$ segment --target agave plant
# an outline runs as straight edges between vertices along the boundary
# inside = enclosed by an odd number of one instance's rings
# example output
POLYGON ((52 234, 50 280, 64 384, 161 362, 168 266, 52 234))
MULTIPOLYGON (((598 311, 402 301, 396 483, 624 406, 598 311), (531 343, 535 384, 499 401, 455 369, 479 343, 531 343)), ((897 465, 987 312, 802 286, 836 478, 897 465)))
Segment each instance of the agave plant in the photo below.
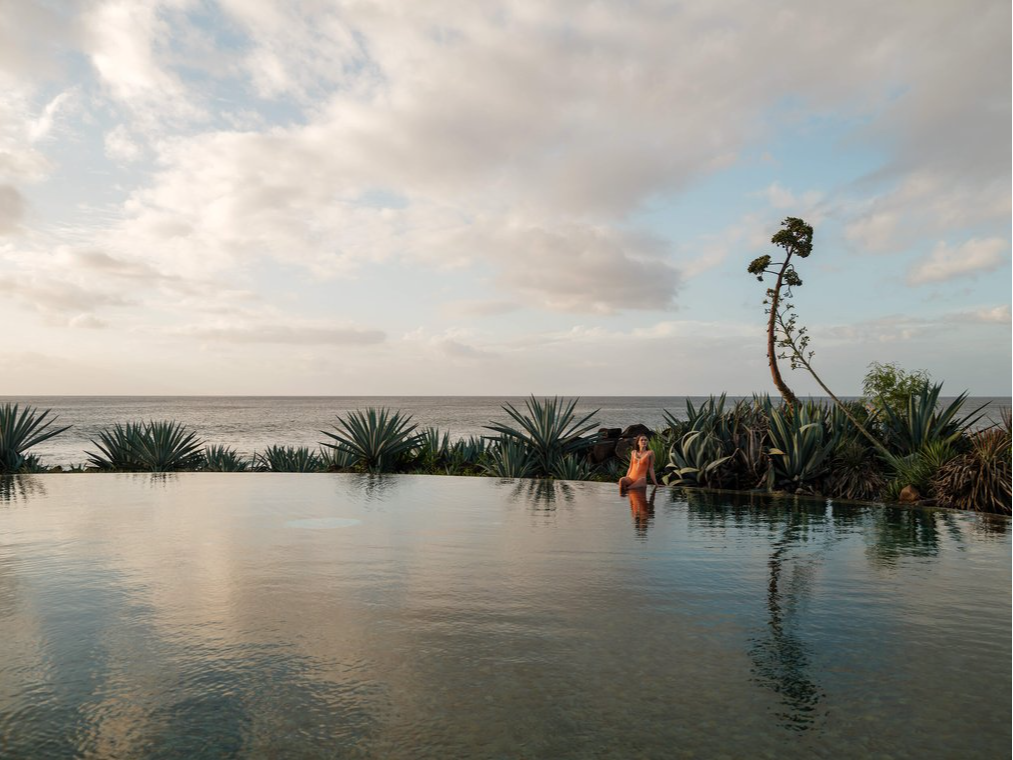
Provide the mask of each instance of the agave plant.
POLYGON ((593 469, 586 459, 573 455, 569 455, 560 458, 554 465, 550 473, 551 477, 561 480, 577 481, 590 480, 592 476, 593 469))
POLYGON ((626 470, 620 460, 616 458, 611 458, 598 465, 596 472, 597 479, 606 482, 613 482, 617 481, 622 477, 626 470))
POLYGON ((953 444, 963 433, 975 425, 981 417, 980 413, 984 405, 976 409, 962 419, 957 417, 967 397, 967 392, 961 394, 942 410, 938 409, 938 398, 942 388, 942 383, 927 386, 909 396, 907 409, 903 411, 895 409, 888 403, 883 403, 880 423, 890 448, 905 457, 923 450, 929 444, 939 441, 953 444))
POLYGON ((320 472, 323 468, 323 463, 320 457, 305 446, 299 447, 272 445, 265 449, 263 453, 254 453, 254 468, 259 471, 274 472, 320 472))
POLYGON ((67 430, 71 426, 49 429, 56 418, 46 420, 51 410, 47 409, 41 412, 36 408, 26 405, 23 410, 16 404, 6 403, 0 406, 0 473, 15 473, 21 471, 26 462, 26 450, 67 430))
POLYGON ((386 408, 367 408, 365 412, 357 410, 349 413, 346 417, 338 417, 337 433, 321 431, 337 443, 325 443, 321 445, 332 448, 339 447, 355 454, 357 464, 366 468, 374 474, 398 468, 419 444, 421 436, 414 433, 417 426, 411 423, 411 417, 397 412, 392 413, 386 408))
POLYGON ((667 473, 663 478, 664 482, 669 485, 717 487, 721 486, 720 468, 732 460, 733 454, 727 452, 725 444, 719 436, 707 430, 694 430, 685 434, 671 449, 667 473))
POLYGON ((512 439, 527 448, 533 456, 536 475, 548 475, 560 458, 579 452, 596 441, 595 436, 583 437, 597 426, 595 422, 589 422, 598 412, 598 409, 578 419, 573 410, 580 399, 574 399, 568 402, 555 397, 541 401, 532 396, 526 401, 527 415, 508 404, 501 408, 517 423, 517 428, 500 422, 485 427, 496 432, 500 437, 512 439))
POLYGON ((97 440, 90 441, 99 449, 98 453, 87 452, 89 464, 93 467, 102 470, 165 472, 198 469, 203 465, 202 441, 198 439, 197 434, 176 421, 151 421, 147 423, 117 424, 112 428, 100 432, 97 440))
POLYGON ((827 472, 830 458, 839 443, 840 431, 828 430, 820 407, 811 405, 799 404, 792 410, 775 407, 768 399, 765 411, 769 421, 768 435, 771 445, 768 451, 772 466, 767 487, 783 487, 794 491, 803 490, 812 490, 821 477, 827 472))
POLYGON ((432 471, 444 466, 448 463, 451 455, 451 446, 449 432, 440 432, 436 427, 428 427, 418 435, 418 442, 414 454, 416 466, 425 471, 432 471))
POLYGON ((240 472, 247 471, 250 467, 250 462, 244 459, 232 448, 221 445, 211 445, 204 448, 202 470, 210 472, 240 472))
POLYGON ((536 466, 532 452, 522 442, 504 436, 494 442, 489 446, 485 460, 481 465, 481 469, 487 474, 495 477, 508 478, 527 478, 533 474, 536 466))
POLYGON ((836 498, 856 500, 873 500, 881 494, 887 483, 881 468, 880 460, 870 448, 854 438, 850 438, 840 443, 832 458, 824 484, 827 495, 836 498))
POLYGON ((952 458, 941 466, 932 479, 932 488, 940 503, 946 506, 962 509, 1011 515, 1013 498, 1011 491, 1011 437, 1007 430, 994 428, 976 433, 972 438, 970 451, 952 458))
POLYGON ((350 470, 354 468, 358 461, 358 456, 354 453, 340 446, 331 447, 321 444, 319 455, 323 469, 329 472, 337 472, 350 470))

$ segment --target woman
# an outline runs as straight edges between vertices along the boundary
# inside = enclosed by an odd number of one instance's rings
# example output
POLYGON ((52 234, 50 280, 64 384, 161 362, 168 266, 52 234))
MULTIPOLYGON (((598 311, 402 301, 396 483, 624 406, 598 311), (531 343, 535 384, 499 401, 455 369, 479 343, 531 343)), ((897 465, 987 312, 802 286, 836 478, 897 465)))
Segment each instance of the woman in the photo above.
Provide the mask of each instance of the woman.
POLYGON ((654 485, 658 486, 654 465, 654 453, 648 447, 648 438, 644 435, 640 435, 636 441, 636 449, 631 452, 630 465, 626 475, 619 480, 620 495, 624 493, 627 488, 646 488, 648 473, 654 485))

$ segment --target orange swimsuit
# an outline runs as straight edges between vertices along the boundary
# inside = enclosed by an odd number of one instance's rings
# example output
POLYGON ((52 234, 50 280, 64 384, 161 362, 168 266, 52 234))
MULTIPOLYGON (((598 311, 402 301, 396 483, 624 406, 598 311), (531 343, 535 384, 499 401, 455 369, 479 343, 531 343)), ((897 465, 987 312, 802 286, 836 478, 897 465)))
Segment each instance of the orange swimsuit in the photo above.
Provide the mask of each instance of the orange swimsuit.
POLYGON ((638 482, 641 478, 646 479, 648 471, 650 459, 650 453, 646 452, 638 461, 636 454, 631 454, 631 461, 627 476, 638 482))

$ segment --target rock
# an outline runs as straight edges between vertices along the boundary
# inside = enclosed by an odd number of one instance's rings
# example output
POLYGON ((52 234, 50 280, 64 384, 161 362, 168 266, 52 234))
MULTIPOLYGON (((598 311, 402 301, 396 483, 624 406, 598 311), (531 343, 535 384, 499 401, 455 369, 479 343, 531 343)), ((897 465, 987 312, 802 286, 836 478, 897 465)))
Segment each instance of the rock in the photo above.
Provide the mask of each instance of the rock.
POLYGON ((629 457, 630 453, 634 446, 635 439, 631 438, 621 438, 616 442, 614 451, 616 458, 625 459, 629 457))
POLYGON ((917 489, 912 485, 908 485, 903 488, 900 493, 898 499, 902 503, 916 503, 921 499, 921 495, 917 489))
POLYGON ((593 464, 600 464, 606 461, 615 455, 617 440, 608 438, 602 440, 591 448, 589 459, 593 464))
POLYGON ((646 426, 640 423, 636 423, 625 428, 619 436, 624 439, 629 438, 635 438, 645 434, 649 439, 653 436, 653 432, 646 426))
POLYGON ((621 437, 622 428, 603 428, 598 429, 599 438, 605 440, 617 439, 621 437))

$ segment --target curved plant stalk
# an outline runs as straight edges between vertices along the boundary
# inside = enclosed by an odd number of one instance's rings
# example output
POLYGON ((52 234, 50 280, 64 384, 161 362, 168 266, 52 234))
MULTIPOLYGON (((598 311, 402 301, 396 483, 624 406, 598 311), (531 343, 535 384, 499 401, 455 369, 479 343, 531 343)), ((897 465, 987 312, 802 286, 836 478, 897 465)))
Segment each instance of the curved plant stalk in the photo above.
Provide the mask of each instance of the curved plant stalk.
POLYGON ((579 398, 566 402, 556 397, 540 401, 533 396, 526 401, 527 415, 508 404, 501 408, 517 423, 517 428, 499 422, 485 427, 501 436, 514 440, 533 453, 538 475, 548 475, 557 461, 562 457, 575 453, 593 444, 597 440, 595 436, 582 437, 598 425, 589 421, 601 410, 597 410, 577 419, 574 410, 579 398))
POLYGON ((363 412, 358 410, 352 411, 345 417, 338 416, 337 433, 320 431, 338 443, 321 443, 328 448, 341 448, 355 455, 358 464, 373 473, 387 472, 395 468, 417 448, 422 436, 414 434, 417 425, 411 423, 411 416, 406 416, 398 412, 391 413, 387 408, 369 408, 363 412))
MULTIPOLYGON (((16 404, 6 403, 0 406, 0 473, 15 473, 22 469, 26 462, 26 450, 67 430, 71 426, 66 426, 49 430, 56 418, 46 419, 52 410, 48 409, 41 412, 27 404, 23 410, 16 404)), ((38 465, 37 459, 33 462, 38 465)))

